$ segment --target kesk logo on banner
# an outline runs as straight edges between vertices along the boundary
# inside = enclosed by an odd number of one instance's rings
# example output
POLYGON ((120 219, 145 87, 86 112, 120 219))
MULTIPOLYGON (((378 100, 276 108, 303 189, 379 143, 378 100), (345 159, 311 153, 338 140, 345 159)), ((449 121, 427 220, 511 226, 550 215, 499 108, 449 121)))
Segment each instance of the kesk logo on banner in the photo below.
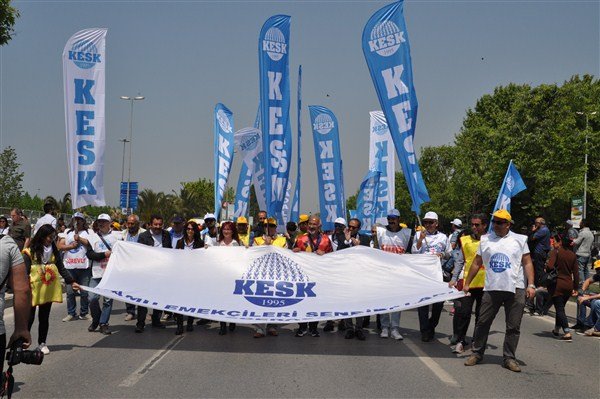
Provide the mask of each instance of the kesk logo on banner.
MULTIPOLYGON (((261 133, 260 129, 247 127, 239 130, 235 133, 235 144, 238 152, 242 154, 244 165, 249 169, 245 175, 251 177, 251 182, 254 186, 256 196, 260 209, 265 209, 265 194, 264 170, 261 133)), ((247 197, 242 198, 237 196, 246 192, 246 188, 241 188, 239 181, 238 184, 238 189, 236 193, 236 202, 235 209, 238 209, 238 198, 246 202, 243 206, 248 207, 250 188, 248 183, 247 190, 247 197)), ((236 210, 235 217, 244 215, 242 214, 238 215, 236 210)), ((240 180, 244 167, 243 166, 240 175, 240 180)))
POLYGON ((300 201, 301 179, 301 108, 301 93, 302 71, 302 66, 299 64, 298 73, 297 98, 297 158, 298 162, 297 167, 297 174, 296 185, 292 202, 291 213, 290 217, 291 221, 298 222, 299 217, 300 201))
POLYGON ((234 149, 233 114, 225 105, 219 103, 215 106, 214 115, 214 132, 215 170, 214 213, 218 220, 220 212, 225 189, 233 161, 234 149))
POLYGON ((63 68, 66 138, 70 190, 73 210, 87 205, 105 206, 103 174, 104 168, 105 133, 105 76, 106 60, 105 45, 106 29, 87 29, 78 32, 69 38, 63 50, 63 68))
POLYGON ((334 114, 327 108, 320 106, 309 106, 310 115, 313 131, 313 138, 319 187, 320 213, 323 230, 333 230, 334 226, 334 220, 339 217, 346 217, 345 212, 345 198, 344 193, 341 155, 337 120, 334 114))
POLYGON ((381 173, 377 193, 377 213, 375 216, 375 222, 384 224, 387 224, 387 212, 395 207, 395 157, 394 146, 385 117, 382 111, 372 111, 370 114, 370 137, 369 160, 369 170, 379 170, 381 173))
POLYGON ((380 170, 370 170, 361 183, 357 200, 357 207, 355 217, 361 221, 361 228, 360 232, 364 234, 370 234, 372 226, 375 221, 378 210, 378 201, 379 197, 378 192, 381 186, 380 182, 381 174, 380 170))
POLYGON ((281 213, 288 182, 291 157, 292 141, 289 119, 290 93, 289 78, 289 52, 290 16, 276 15, 266 21, 261 30, 258 43, 259 61, 260 95, 262 138, 263 142, 266 203, 266 209, 268 214, 281 220, 281 213))
POLYGON ((206 319, 246 324, 259 323, 290 323, 337 319, 405 310, 464 296, 463 293, 449 287, 443 282, 438 258, 434 255, 396 255, 362 246, 354 247, 321 256, 311 253, 295 253, 289 250, 272 246, 240 247, 212 247, 206 250, 188 251, 151 247, 120 241, 115 244, 106 270, 98 287, 83 289, 125 302, 206 319), (163 284, 165 272, 170 276, 170 285, 163 284), (359 291, 360 295, 347 295, 359 291))
POLYGON ((413 140, 417 117, 418 104, 413 82, 409 43, 403 13, 403 2, 399 1, 379 9, 369 20, 363 30, 362 41, 363 52, 378 96, 379 101, 388 124, 409 190, 412 201, 412 210, 418 214, 422 203, 430 200, 419 168, 413 146, 413 140))

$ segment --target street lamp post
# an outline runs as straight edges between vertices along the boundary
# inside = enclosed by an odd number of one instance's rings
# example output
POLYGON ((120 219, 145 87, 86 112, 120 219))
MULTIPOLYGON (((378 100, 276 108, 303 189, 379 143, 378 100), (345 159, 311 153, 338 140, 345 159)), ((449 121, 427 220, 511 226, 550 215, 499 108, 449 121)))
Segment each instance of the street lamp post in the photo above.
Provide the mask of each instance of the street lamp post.
POLYGON ((124 139, 118 139, 120 140, 118 141, 123 143, 123 150, 122 167, 122 171, 121 180, 119 181, 123 182, 124 180, 124 169, 125 157, 126 143, 128 143, 130 141, 126 138, 122 138, 124 139))
POLYGON ((598 112, 596 111, 588 113, 577 111, 576 114, 581 115, 585 115, 586 120, 585 135, 585 150, 584 167, 585 171, 584 178, 584 187, 583 210, 583 219, 586 219, 587 207, 587 185, 588 163, 588 145, 589 123, 589 117, 594 115, 598 112))
POLYGON ((137 96, 133 97, 127 96, 120 96, 120 99, 130 101, 130 121, 129 144, 129 158, 128 169, 127 192, 127 200, 126 204, 127 210, 128 215, 130 211, 129 204, 130 206, 130 189, 131 175, 132 153, 132 145, 133 123, 133 107, 134 101, 143 100, 146 98, 143 96, 137 96))

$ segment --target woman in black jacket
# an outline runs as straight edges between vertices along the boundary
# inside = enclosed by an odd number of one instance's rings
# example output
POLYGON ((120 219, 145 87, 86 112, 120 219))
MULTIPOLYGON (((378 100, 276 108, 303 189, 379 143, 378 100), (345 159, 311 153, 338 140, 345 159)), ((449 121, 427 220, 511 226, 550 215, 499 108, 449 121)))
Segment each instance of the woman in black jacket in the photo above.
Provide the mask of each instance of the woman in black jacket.
POLYGON ((55 273, 56 269, 67 285, 71 285, 74 290, 79 290, 80 288, 63 264, 59 251, 55 243, 56 239, 56 230, 50 225, 42 225, 31 240, 30 247, 23 251, 23 257, 31 281, 33 298, 28 327, 30 331, 35 318, 36 308, 39 308, 38 319, 38 349, 46 355, 50 352, 46 344, 49 327, 49 316, 51 308, 53 302, 62 302, 62 289, 55 273))
MULTIPOLYGON (((190 221, 185 225, 184 236, 176 242, 176 249, 191 250, 204 248, 204 242, 200 236, 200 231, 198 225, 194 221, 190 221)), ((183 334, 183 315, 179 314, 175 314, 175 318, 177 326, 175 333, 177 335, 183 334)), ((189 332, 193 331, 193 324, 194 318, 188 315, 186 330, 189 332)))

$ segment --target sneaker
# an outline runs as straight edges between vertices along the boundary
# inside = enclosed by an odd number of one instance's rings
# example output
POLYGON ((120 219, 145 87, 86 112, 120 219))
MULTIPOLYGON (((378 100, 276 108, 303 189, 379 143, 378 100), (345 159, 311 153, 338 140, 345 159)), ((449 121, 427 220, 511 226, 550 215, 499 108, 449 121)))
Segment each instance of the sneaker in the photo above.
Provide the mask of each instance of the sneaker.
POLYGON ((144 331, 145 326, 144 323, 137 323, 135 329, 135 333, 143 333, 144 331))
POLYGON ((51 352, 45 343, 40 343, 36 350, 40 351, 45 355, 49 354, 51 352))
POLYGON ((465 362, 464 365, 467 366, 473 366, 480 363, 482 359, 478 355, 472 354, 474 355, 469 356, 465 362))
POLYGON ((367 338, 362 330, 357 330, 355 333, 356 338, 361 341, 363 341, 367 338))
POLYGON ((355 333, 354 330, 348 329, 345 333, 345 339, 353 339, 355 337, 355 333))
POLYGON ((125 318, 124 320, 126 321, 130 321, 135 319, 135 316, 129 313, 128 313, 125 318))
POLYGON ((585 336, 589 336, 600 337, 600 331, 597 331, 595 328, 595 326, 584 331, 584 334, 585 336))
POLYGON ((98 325, 93 323, 92 321, 92 324, 88 327, 88 331, 91 332, 95 332, 98 327, 98 325))
POLYGON ((295 334, 295 337, 302 337, 306 335, 307 333, 307 331, 302 329, 298 329, 295 334))
POLYGON ((329 321, 328 320, 323 328, 323 331, 326 332, 330 332, 334 330, 334 322, 330 320, 329 321))
POLYGON ((167 313, 164 313, 161 317, 161 321, 167 321, 173 316, 167 313))
POLYGON ((62 319, 63 322, 67 322, 71 321, 78 320, 78 316, 76 315, 70 315, 70 314, 68 315, 62 319))
POLYGON ((512 359, 508 359, 504 361, 503 366, 505 368, 509 369, 510 371, 517 372, 521 372, 521 369, 516 360, 512 359))
POLYGON ((104 335, 110 335, 113 333, 109 330, 109 326, 106 324, 102 324, 99 329, 100 333, 104 335))
POLYGON ((392 339, 399 340, 403 340, 403 336, 400 334, 399 330, 394 328, 394 329, 391 330, 391 334, 390 335, 392 339))
POLYGON ((320 337, 320 333, 319 335, 318 329, 317 331, 316 329, 311 331, 310 332, 311 337, 320 337))
POLYGON ((90 315, 88 314, 84 314, 86 315, 80 315, 79 318, 81 320, 90 320, 92 319, 90 315))
POLYGON ((456 345, 458 342, 458 337, 456 335, 452 335, 452 337, 450 339, 450 345, 456 345))
POLYGON ((565 333, 560 339, 561 341, 568 342, 572 342, 573 339, 571 334, 569 333, 565 333))
POLYGON ((462 342, 458 342, 454 348, 453 347, 452 353, 460 354, 464 352, 464 346, 462 342))
POLYGON ((388 338, 389 336, 389 330, 387 328, 383 328, 380 334, 380 338, 388 338))

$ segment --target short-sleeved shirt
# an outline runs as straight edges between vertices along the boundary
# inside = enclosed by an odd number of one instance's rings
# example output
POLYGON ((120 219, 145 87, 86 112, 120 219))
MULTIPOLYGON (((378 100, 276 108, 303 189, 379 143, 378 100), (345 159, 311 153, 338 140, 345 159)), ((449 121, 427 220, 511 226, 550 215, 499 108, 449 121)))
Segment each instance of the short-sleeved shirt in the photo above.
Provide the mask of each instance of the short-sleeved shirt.
POLYGON ((410 240, 411 234, 411 230, 407 228, 403 228, 397 232, 393 232, 384 227, 378 226, 377 229, 377 238, 380 249, 384 251, 398 254, 402 254, 407 252, 408 246, 410 240))
MULTIPOLYGON (((76 248, 69 250, 63 252, 63 261, 65 268, 70 269, 87 269, 89 265, 88 259, 86 255, 87 250, 86 246, 79 244, 76 248)), ((65 245, 70 245, 74 243, 75 231, 70 231, 67 233, 63 233, 59 234, 59 238, 65 238, 65 245)), ((90 232, 85 230, 78 233, 79 237, 85 238, 89 240, 90 232)))
POLYGON ((413 254, 445 254, 449 252, 448 245, 448 240, 447 236, 443 233, 437 231, 431 235, 429 232, 426 232, 425 240, 422 243, 420 249, 417 249, 418 236, 420 232, 416 235, 413 242, 412 251, 413 254))
MULTIPOLYGON (((108 259, 104 259, 100 261, 90 261, 92 264, 92 278, 102 278, 105 270, 108 263, 108 259)), ((97 234, 92 234, 89 239, 92 249, 96 252, 105 252, 109 250, 104 242, 100 238, 97 234)), ((114 249, 114 245, 117 241, 122 240, 122 235, 117 232, 112 231, 107 234, 102 236, 106 242, 110 245, 110 250, 114 249)))
POLYGON ((38 231, 40 227, 47 224, 52 226, 52 227, 56 229, 57 224, 57 220, 53 215, 49 214, 45 214, 45 215, 38 219, 34 227, 33 234, 34 236, 37 231, 38 231))
POLYGON ((509 231, 509 233, 503 237, 499 237, 493 232, 482 236, 477 254, 481 256, 486 270, 484 291, 501 291, 516 292, 516 288, 525 289, 525 280, 522 262, 522 257, 529 253, 529 249, 526 236, 509 231))
MULTIPOLYGON (((4 281, 8 274, 9 270, 17 265, 24 263, 24 260, 16 243, 10 236, 4 236, 0 241, 0 283, 4 281)), ((0 292, 0 335, 6 333, 3 317, 4 315, 5 299, 6 285, 5 283, 0 292)))
POLYGON ((9 234, 14 240, 17 244, 19 249, 22 250, 24 246, 26 239, 31 236, 31 227, 29 223, 24 220, 14 223, 9 229, 9 234))

